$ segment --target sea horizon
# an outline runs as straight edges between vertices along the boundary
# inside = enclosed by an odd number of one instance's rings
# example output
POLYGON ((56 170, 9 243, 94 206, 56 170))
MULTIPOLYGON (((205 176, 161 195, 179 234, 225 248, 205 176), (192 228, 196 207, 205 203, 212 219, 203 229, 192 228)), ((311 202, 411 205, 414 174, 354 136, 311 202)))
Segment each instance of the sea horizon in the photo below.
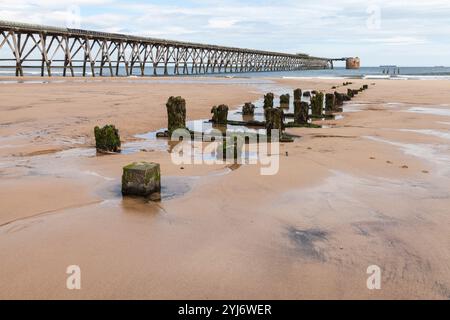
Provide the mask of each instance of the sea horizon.
MULTIPOLYGON (((385 67, 362 67, 358 69, 349 70, 344 67, 336 67, 332 69, 308 70, 286 71, 250 72, 231 72, 196 74, 175 74, 173 66, 168 68, 168 74, 164 75, 163 69, 158 69, 158 74, 154 76, 152 67, 145 67, 145 76, 141 76, 139 68, 134 68, 133 75, 127 76, 125 67, 121 66, 119 70, 119 77, 161 77, 167 76, 172 77, 225 77, 248 78, 319 78, 331 79, 335 78, 362 79, 381 79, 404 80, 450 80, 450 67, 438 67, 416 66, 412 67, 398 66, 389 68, 385 67)), ((3 68, 0 72, 0 76, 7 77, 11 77, 15 76, 15 69, 3 68)), ((24 68, 24 76, 32 76, 40 77, 41 73, 40 70, 32 70, 24 68)), ((63 73, 62 67, 52 71, 52 75, 56 77, 61 77, 63 73)), ((109 71, 107 67, 103 68, 103 77, 109 77, 109 71)), ((82 76, 81 70, 76 68, 74 74, 76 76, 82 76)), ((99 76, 99 69, 97 66, 96 71, 96 76, 99 76)), ((71 78, 69 69, 67 72, 67 78, 71 78)), ((90 71, 87 76, 91 76, 90 71)))

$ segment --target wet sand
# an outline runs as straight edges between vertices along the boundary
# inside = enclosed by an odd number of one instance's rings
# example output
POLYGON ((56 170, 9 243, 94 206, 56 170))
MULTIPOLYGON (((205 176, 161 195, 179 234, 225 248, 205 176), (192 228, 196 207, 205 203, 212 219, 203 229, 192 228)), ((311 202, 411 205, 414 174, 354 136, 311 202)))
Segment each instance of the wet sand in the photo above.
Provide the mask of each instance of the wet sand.
POLYGON ((345 106, 342 119, 318 122, 327 126, 321 129, 288 129, 289 133, 302 136, 293 143, 280 145, 280 172, 273 176, 261 176, 258 165, 244 165, 233 171, 224 165, 174 165, 164 145, 149 145, 146 150, 111 156, 96 156, 93 150, 92 127, 98 124, 115 123, 120 129, 123 142, 142 144, 136 135, 166 127, 165 102, 170 95, 181 95, 187 99, 189 120, 209 118, 211 105, 225 103, 235 108, 247 101, 256 101, 267 91, 286 92, 298 87, 332 92, 331 87, 342 85, 342 80, 250 79, 199 78, 178 80, 161 78, 154 80, 103 79, 99 81, 72 80, 52 83, 1 83, 0 129, 0 298, 47 299, 311 299, 450 299, 450 165, 450 102, 449 81, 417 81, 353 80, 351 88, 376 83, 345 106), (133 161, 152 161, 161 163, 163 178, 162 203, 148 203, 138 199, 122 199, 120 192, 121 167, 133 161), (82 291, 66 290, 66 267, 79 264, 82 271, 82 291), (366 288, 367 269, 372 264, 382 268, 382 290, 371 291, 366 288))

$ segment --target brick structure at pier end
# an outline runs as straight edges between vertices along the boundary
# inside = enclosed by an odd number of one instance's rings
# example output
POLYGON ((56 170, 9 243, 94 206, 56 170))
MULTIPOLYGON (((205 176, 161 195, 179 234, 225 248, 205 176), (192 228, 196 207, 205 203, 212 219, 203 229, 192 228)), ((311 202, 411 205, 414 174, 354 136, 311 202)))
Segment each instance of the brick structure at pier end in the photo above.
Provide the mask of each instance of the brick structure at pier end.
POLYGON ((346 69, 360 69, 360 59, 359 57, 355 57, 353 58, 347 58, 346 61, 346 69))

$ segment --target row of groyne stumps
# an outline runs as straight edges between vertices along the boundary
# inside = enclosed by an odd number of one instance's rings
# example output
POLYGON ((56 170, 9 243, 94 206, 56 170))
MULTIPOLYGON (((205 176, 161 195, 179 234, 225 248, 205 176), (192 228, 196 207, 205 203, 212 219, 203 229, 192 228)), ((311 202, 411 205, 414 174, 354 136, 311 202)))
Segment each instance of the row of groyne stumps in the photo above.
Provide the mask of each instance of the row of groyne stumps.
MULTIPOLYGON (((217 158, 222 157, 225 161, 227 155, 233 155, 236 162, 242 150, 242 143, 236 136, 227 134, 227 125, 266 129, 265 133, 255 132, 255 140, 259 142, 262 137, 267 141, 288 143, 293 141, 297 136, 291 135, 286 132, 286 128, 320 128, 322 127, 311 122, 315 120, 334 119, 334 114, 343 111, 344 102, 349 101, 358 94, 368 89, 369 85, 364 85, 359 89, 347 89, 347 93, 334 92, 325 94, 319 91, 304 91, 296 88, 293 93, 294 113, 289 113, 291 98, 290 94, 284 94, 280 96, 280 107, 274 107, 275 97, 273 93, 267 93, 264 97, 263 107, 264 111, 264 121, 254 120, 256 105, 246 102, 242 108, 243 121, 228 120, 229 107, 223 104, 213 107, 211 111, 212 117, 208 122, 213 124, 213 128, 217 129, 223 134, 223 141, 219 142, 217 150, 217 158)), ((122 184, 122 196, 133 196, 144 197, 153 201, 161 201, 161 172, 159 163, 147 162, 136 162, 123 167, 122 184)), ((181 97, 170 97, 166 104, 168 119, 168 129, 155 135, 159 138, 171 139, 177 130, 184 130, 193 137, 199 134, 203 141, 214 141, 217 136, 207 138, 208 133, 189 130, 186 125, 186 101, 181 97)), ((97 152, 101 154, 113 154, 121 152, 121 143, 119 131, 114 125, 107 125, 102 128, 95 127, 94 132, 97 152)), ((249 133, 245 132, 244 143, 249 143, 249 133)), ((351 82, 344 82, 343 86, 351 85, 351 82)))

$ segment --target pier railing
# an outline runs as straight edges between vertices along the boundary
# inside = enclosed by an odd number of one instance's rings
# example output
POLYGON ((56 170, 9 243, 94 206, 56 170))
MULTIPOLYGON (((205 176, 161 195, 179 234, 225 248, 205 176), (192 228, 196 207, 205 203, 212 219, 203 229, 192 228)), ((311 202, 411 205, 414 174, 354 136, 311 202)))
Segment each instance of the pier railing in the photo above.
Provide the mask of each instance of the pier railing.
POLYGON ((331 67, 331 60, 324 58, 312 57, 305 54, 291 54, 185 42, 75 29, 61 28, 12 22, 0 21, 0 69, 12 71, 16 76, 23 76, 28 72, 45 76, 61 75, 66 76, 84 76, 179 75, 221 73, 261 72, 265 71, 289 71, 311 69, 325 69, 331 67))

